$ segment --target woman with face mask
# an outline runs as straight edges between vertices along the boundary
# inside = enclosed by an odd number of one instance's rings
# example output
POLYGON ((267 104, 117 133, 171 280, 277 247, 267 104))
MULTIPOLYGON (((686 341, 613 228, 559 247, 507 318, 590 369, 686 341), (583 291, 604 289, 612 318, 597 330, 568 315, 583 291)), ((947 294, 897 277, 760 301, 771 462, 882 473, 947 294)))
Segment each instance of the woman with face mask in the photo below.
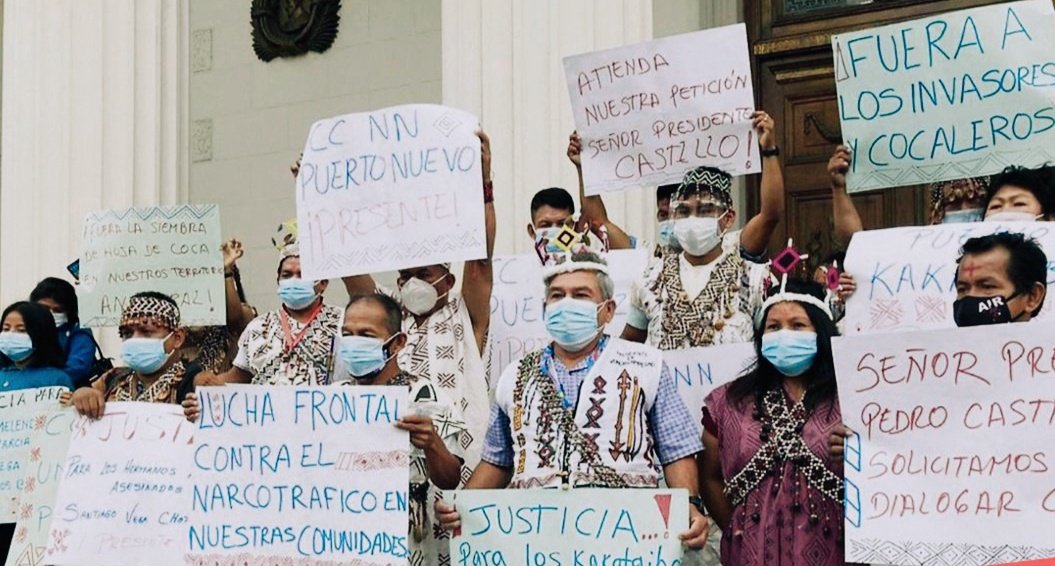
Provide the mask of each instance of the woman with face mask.
POLYGON ((123 311, 118 332, 122 340, 121 356, 126 365, 107 372, 90 387, 81 387, 72 394, 70 401, 79 413, 94 419, 103 416, 106 402, 125 401, 180 404, 193 387, 194 378, 200 371, 200 366, 186 363, 180 359, 179 351, 186 337, 186 330, 181 326, 179 308, 172 298, 158 292, 144 292, 131 296, 123 311))
POLYGON ((787 281, 785 286, 766 300, 756 320, 756 364, 730 384, 719 387, 705 399, 701 478, 705 502, 723 531, 720 563, 741 566, 795 566, 807 563, 818 566, 843 566, 842 460, 829 455, 828 439, 841 422, 830 339, 837 334, 821 286, 811 281, 787 281))
POLYGON ((0 355, 6 363, 0 374, 0 391, 8 391, 56 386, 72 388, 73 383, 68 374, 63 371, 65 356, 60 346, 54 321, 48 310, 38 304, 22 301, 9 306, 3 311, 0 333, 0 355))
POLYGON ((89 385, 91 379, 98 376, 104 366, 98 364, 103 358, 90 329, 80 328, 78 300, 74 286, 63 279, 49 277, 40 281, 30 294, 30 301, 38 304, 48 309, 53 317, 58 333, 59 344, 66 356, 66 360, 64 369, 77 387, 89 385))

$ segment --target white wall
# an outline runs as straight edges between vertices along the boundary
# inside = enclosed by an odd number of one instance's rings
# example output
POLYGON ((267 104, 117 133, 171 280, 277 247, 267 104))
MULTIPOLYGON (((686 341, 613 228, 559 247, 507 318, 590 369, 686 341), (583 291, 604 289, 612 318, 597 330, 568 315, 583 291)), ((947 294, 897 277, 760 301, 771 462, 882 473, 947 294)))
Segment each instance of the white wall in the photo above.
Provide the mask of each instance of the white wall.
MULTIPOLYGON (((345 113, 365 111, 390 105, 415 102, 441 102, 440 0, 343 0, 337 39, 329 51, 264 63, 256 58, 251 45, 250 4, 249 0, 190 0, 191 56, 190 97, 191 139, 190 197, 192 202, 214 202, 220 204, 224 234, 242 239, 248 253, 240 265, 251 303, 262 311, 277 306, 274 282, 278 256, 270 241, 278 224, 295 216, 293 181, 288 168, 302 148, 310 125, 317 119, 345 113)), ((338 283, 327 292, 331 301, 342 302, 345 294, 338 283)))

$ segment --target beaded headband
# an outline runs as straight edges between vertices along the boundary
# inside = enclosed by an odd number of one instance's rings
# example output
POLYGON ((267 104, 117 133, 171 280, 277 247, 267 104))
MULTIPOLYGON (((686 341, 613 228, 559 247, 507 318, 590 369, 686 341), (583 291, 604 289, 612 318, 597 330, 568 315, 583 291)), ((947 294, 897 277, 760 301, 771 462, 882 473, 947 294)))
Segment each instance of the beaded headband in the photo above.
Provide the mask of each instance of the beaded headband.
POLYGON ((731 191, 732 179, 730 175, 722 170, 711 167, 701 166, 685 174, 683 180, 672 197, 672 201, 682 200, 693 194, 702 191, 712 195, 724 208, 732 208, 733 202, 731 191))
MULTIPOLYGON (((783 302, 799 302, 809 304, 818 308, 830 319, 834 318, 828 304, 833 288, 833 275, 836 289, 838 284, 838 270, 836 266, 826 272, 828 281, 826 288, 825 301, 811 295, 803 293, 788 292, 786 288, 789 274, 805 259, 810 257, 806 254, 800 254, 793 246, 793 241, 789 238, 787 247, 773 258, 769 264, 772 271, 780 274, 780 288, 779 292, 767 298, 755 313, 754 322, 756 330, 761 327, 766 311, 775 304, 783 302)), ((771 273, 765 281, 769 285, 775 280, 775 276, 771 273)))
POLYGON ((944 217, 944 207, 948 204, 965 201, 985 199, 990 178, 987 176, 959 179, 930 184, 931 209, 932 221, 937 221, 944 217))
POLYGON ((143 319, 148 319, 156 322, 167 329, 174 330, 180 327, 180 310, 174 303, 153 297, 143 296, 131 297, 123 311, 119 327, 125 327, 143 319))

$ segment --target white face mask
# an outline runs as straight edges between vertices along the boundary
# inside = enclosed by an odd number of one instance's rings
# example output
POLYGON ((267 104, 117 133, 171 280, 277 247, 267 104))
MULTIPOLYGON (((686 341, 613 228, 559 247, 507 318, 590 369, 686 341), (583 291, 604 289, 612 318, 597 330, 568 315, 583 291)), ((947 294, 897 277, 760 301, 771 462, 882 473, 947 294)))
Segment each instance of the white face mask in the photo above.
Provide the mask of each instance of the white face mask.
POLYGON ((675 220, 674 235, 683 250, 692 256, 703 256, 720 244, 722 236, 719 230, 719 217, 691 217, 675 220))
POLYGON ((433 309, 440 297, 434 286, 442 277, 441 277, 431 284, 415 277, 408 280, 400 287, 400 299, 404 307, 413 314, 420 316, 433 309))
POLYGON ((1030 212, 1012 211, 1001 211, 986 215, 983 221, 990 222, 1034 222, 1044 215, 1036 215, 1030 212))
POLYGON ((68 317, 66 313, 52 313, 55 323, 56 327, 60 327, 68 323, 68 317))

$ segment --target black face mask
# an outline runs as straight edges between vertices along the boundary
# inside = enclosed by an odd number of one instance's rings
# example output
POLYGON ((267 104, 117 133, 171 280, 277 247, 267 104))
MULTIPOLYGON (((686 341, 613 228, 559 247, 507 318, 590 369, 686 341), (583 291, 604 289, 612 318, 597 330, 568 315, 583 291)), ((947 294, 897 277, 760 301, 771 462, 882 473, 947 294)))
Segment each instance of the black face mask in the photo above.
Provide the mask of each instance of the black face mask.
POLYGON ((959 327, 966 327, 995 324, 1011 323, 1021 316, 1012 317, 1008 303, 1019 295, 1015 294, 1007 298, 1000 296, 984 297, 966 296, 953 302, 953 314, 955 323, 959 327))

